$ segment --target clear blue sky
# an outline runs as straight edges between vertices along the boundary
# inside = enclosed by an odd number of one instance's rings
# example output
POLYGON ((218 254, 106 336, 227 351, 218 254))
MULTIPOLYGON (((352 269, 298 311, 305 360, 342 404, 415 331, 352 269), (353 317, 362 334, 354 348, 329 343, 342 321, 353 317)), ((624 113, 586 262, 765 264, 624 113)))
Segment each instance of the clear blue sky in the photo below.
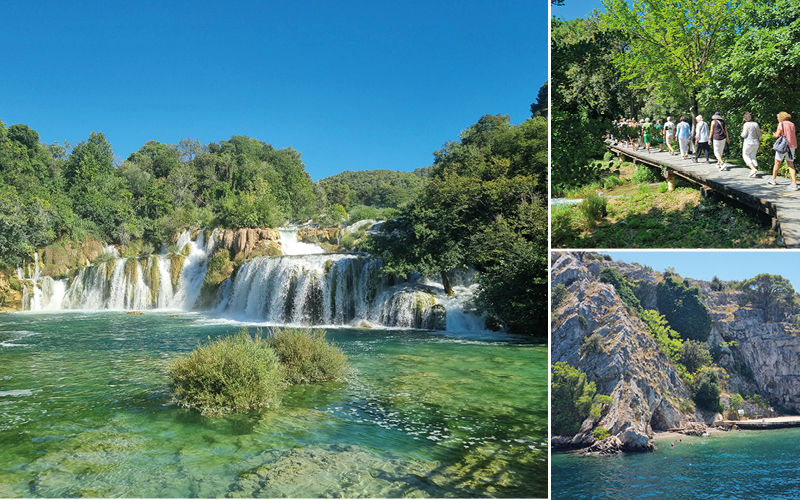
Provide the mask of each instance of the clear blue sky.
POLYGON ((150 139, 173 145, 188 136, 206 144, 245 134, 281 148, 291 146, 299 151, 314 181, 344 171, 382 168, 408 171, 432 164, 432 154, 485 114, 508 114, 515 125, 530 117, 530 106, 547 77, 548 3, 544 0, 358 1, 135 1, 3 1, 0 10, 0 119, 7 125, 23 122, 39 132, 43 143, 85 141, 92 130, 105 133, 117 156, 125 158, 150 139))
POLYGON ((565 0, 564 5, 562 6, 552 6, 552 16, 568 20, 576 18, 585 18, 591 14, 593 10, 597 9, 601 11, 605 10, 602 4, 602 0, 565 0))
POLYGON ((790 281, 795 291, 800 292, 800 256, 797 252, 782 250, 686 250, 652 251, 647 250, 631 251, 608 251, 602 250, 599 252, 609 254, 614 260, 651 266, 656 271, 662 272, 668 267, 673 267, 677 273, 683 277, 709 281, 715 276, 724 281, 741 280, 749 279, 759 274, 764 273, 782 276, 790 281))

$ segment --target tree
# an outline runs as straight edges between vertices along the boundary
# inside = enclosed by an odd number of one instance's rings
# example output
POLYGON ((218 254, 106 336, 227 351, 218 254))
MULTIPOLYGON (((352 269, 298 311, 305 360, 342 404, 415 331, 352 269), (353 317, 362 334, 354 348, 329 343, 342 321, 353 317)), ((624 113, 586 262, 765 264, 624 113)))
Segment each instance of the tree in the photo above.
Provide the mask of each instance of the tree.
POLYGON ((693 373, 703 366, 711 363, 711 356, 707 344, 692 340, 688 340, 683 342, 681 347, 678 359, 686 368, 689 373, 693 373))
POLYGON ((68 187, 76 185, 85 186, 91 183, 100 176, 111 174, 114 163, 113 151, 104 134, 100 132, 91 132, 89 139, 84 142, 79 142, 73 149, 66 163, 66 170, 65 174, 68 187))
POLYGON ((580 429, 581 424, 591 413, 593 398, 596 392, 596 383, 587 381, 586 374, 579 369, 571 366, 567 363, 562 361, 552 365, 551 388, 551 426, 553 435, 576 435, 580 429))
POLYGON ((795 303, 793 287, 788 280, 778 275, 773 275, 762 273, 744 282, 741 286, 744 293, 743 300, 744 304, 749 304, 762 311, 764 323, 769 322, 771 316, 776 312, 793 307, 795 303))
POLYGON ((740 24, 747 27, 720 61, 711 67, 711 76, 702 96, 730 114, 739 117, 745 112, 752 112, 765 131, 768 123, 773 122, 779 111, 797 112, 800 105, 800 77, 795 69, 800 65, 800 4, 793 0, 766 1, 762 0, 747 0, 743 6, 740 24))
POLYGON ((608 13, 604 18, 605 27, 621 31, 630 41, 627 51, 614 55, 613 62, 632 87, 650 92, 653 98, 668 101, 678 100, 687 103, 693 119, 698 113, 700 91, 710 82, 711 67, 722 59, 726 49, 740 33, 739 12, 742 0, 711 0, 703 2, 692 0, 676 0, 669 2, 658 0, 603 0, 608 13))
POLYGON ((714 412, 718 412, 722 411, 722 406, 719 400, 721 392, 720 383, 723 377, 717 369, 708 369, 701 372, 694 385, 692 393, 692 398, 698 407, 714 412))
POLYGON ((682 338, 703 342, 707 341, 710 334, 712 321, 707 309, 700 300, 700 291, 698 287, 691 287, 671 274, 667 276, 665 272, 665 279, 656 285, 656 295, 658 311, 663 314, 673 329, 680 333, 682 338))

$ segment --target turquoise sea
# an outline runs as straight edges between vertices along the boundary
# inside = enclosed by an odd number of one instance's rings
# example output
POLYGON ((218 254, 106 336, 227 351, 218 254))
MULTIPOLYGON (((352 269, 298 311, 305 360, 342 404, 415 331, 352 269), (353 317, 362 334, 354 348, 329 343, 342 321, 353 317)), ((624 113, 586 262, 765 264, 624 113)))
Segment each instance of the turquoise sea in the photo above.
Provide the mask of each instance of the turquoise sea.
POLYGON ((702 438, 682 436, 680 442, 671 447, 671 439, 656 441, 658 450, 652 453, 619 455, 611 457, 581 456, 571 453, 553 453, 552 458, 552 499, 697 499, 701 500, 734 499, 800 499, 800 429, 779 429, 766 431, 734 431, 702 438))
POLYGON ((266 413, 208 420, 171 402, 164 368, 170 360, 195 348, 199 341, 235 332, 241 325, 199 313, 128 315, 122 312, 0 314, 0 497, 544 497, 547 493, 547 347, 521 338, 488 333, 463 335, 418 330, 328 329, 328 338, 344 349, 357 373, 349 383, 297 386, 285 392, 281 409, 266 413))

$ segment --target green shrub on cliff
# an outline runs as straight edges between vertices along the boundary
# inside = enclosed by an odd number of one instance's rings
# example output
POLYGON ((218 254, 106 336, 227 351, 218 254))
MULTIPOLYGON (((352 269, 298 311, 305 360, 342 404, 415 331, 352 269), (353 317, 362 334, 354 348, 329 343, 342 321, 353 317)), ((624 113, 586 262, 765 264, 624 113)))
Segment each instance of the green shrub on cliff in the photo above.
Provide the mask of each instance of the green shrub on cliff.
POLYGON ((710 334, 712 320, 706 308, 702 303, 699 296, 700 292, 699 288, 687 286, 686 282, 681 282, 677 277, 665 275, 665 279, 656 286, 656 294, 658 311, 665 316, 672 328, 679 333, 683 339, 689 339, 704 342, 708 340, 710 334))
POLYGON ((721 412, 723 409, 719 399, 721 392, 720 383, 722 379, 721 373, 715 369, 707 369, 699 374, 695 381, 692 391, 692 398, 699 408, 714 412, 721 412))
POLYGON ((174 395, 182 406, 199 410, 205 416, 220 416, 228 413, 245 412, 277 407, 280 403, 279 392, 282 382, 278 358, 274 352, 259 335, 252 339, 245 327, 234 335, 218 339, 205 345, 201 345, 187 357, 174 360, 168 369, 174 395))
POLYGON ((600 274, 600 281, 604 283, 608 283, 613 285, 617 293, 624 302, 638 313, 641 314, 643 310, 640 301, 635 295, 627 279, 623 276, 615 268, 604 268, 600 274))
POLYGON ((557 362, 552 366, 551 395, 552 434, 557 435, 575 435, 580 429, 581 423, 588 417, 592 409, 593 398, 596 392, 596 384, 587 380, 586 374, 579 369, 571 366, 565 362, 557 362))

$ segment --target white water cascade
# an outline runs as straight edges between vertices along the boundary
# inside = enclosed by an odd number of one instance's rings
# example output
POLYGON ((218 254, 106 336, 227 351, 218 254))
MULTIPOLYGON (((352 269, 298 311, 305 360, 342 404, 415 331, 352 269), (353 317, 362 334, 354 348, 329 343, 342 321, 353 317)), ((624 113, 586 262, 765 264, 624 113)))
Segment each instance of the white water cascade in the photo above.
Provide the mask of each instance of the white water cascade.
POLYGON ((218 230, 181 233, 171 253, 165 247, 160 254, 136 257, 120 258, 115 247, 107 247, 102 256, 91 265, 72 273, 70 279, 57 280, 42 276, 36 258, 28 280, 33 283, 25 308, 31 310, 56 309, 107 310, 174 310, 187 311, 199 309, 202 290, 204 305, 218 315, 237 320, 296 325, 377 326, 462 331, 479 331, 484 329, 484 320, 472 310, 472 276, 454 277, 456 297, 447 297, 439 281, 404 280, 381 274, 381 260, 353 254, 324 254, 319 246, 297 242, 296 229, 281 230, 281 243, 285 255, 276 257, 257 257, 241 265, 236 272, 211 291, 203 290, 204 279, 218 238, 218 230))
POLYGON ((23 308, 35 311, 57 310, 61 308, 61 302, 65 294, 66 284, 61 280, 55 280, 48 276, 41 276, 42 269, 39 264, 38 254, 34 252, 34 262, 33 267, 28 266, 27 278, 21 267, 17 267, 17 277, 23 286, 22 293, 23 308))
POLYGON ((284 255, 300 255, 323 254, 324 250, 317 244, 302 242, 298 241, 298 230, 295 228, 281 228, 279 231, 281 247, 284 255))

